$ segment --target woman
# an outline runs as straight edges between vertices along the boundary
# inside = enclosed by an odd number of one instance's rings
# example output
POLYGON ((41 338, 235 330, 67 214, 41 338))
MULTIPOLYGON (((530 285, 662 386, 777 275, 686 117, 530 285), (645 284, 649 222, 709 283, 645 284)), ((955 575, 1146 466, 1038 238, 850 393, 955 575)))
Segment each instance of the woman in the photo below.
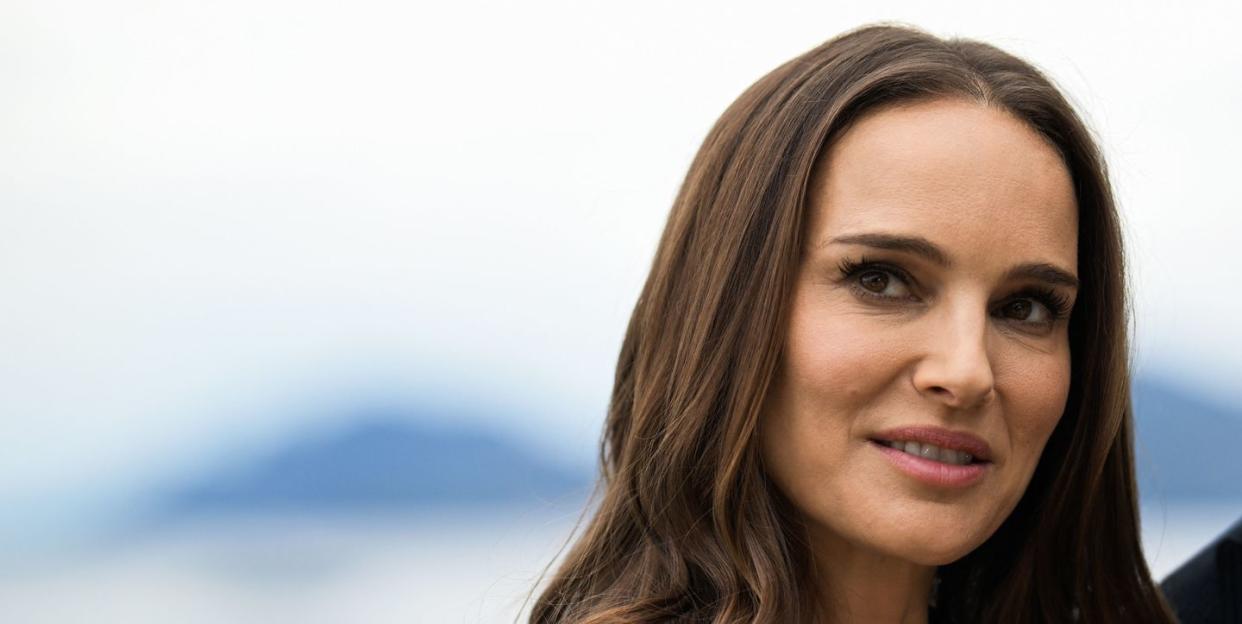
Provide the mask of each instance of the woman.
POLYGON ((683 183, 622 346, 603 442, 601 500, 588 525, 533 608, 531 622, 1173 622, 1141 554, 1134 477, 1122 247, 1105 165, 1087 129, 1051 83, 1030 65, 985 43, 940 39, 908 27, 870 26, 842 35, 776 69, 749 88, 712 128, 683 183))

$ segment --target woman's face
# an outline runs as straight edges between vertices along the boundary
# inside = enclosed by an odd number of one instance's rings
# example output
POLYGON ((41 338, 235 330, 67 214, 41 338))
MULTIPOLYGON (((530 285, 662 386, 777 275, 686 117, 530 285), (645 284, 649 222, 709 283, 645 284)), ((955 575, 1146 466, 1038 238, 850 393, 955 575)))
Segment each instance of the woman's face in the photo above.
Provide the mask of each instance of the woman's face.
POLYGON ((925 565, 941 565, 959 558, 985 541, 1017 505, 1064 407, 1071 377, 1067 317, 1076 296, 1077 209, 1070 175, 1054 150, 1034 131, 1006 113, 964 100, 938 100, 881 109, 858 120, 823 156, 808 198, 808 234, 777 379, 766 406, 761 431, 763 457, 769 476, 806 519, 813 541, 848 546, 925 565))

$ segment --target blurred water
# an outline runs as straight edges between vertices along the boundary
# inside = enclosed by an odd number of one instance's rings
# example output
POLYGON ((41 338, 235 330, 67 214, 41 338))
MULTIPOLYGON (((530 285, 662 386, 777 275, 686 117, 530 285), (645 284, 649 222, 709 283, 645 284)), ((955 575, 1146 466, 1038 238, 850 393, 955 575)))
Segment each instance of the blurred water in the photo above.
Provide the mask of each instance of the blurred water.
MULTIPOLYGON (((189 526, 41 561, 5 566, 0 572, 0 621, 28 623, 102 622, 208 622, 493 623, 512 622, 523 613, 523 602, 546 564, 553 559, 577 519, 577 511, 505 507, 492 507, 435 514, 343 519, 251 519, 189 526)), ((1144 542, 1154 574, 1160 579, 1242 515, 1242 502, 1211 504, 1177 504, 1144 508, 1144 542)))
POLYGON ((263 519, 237 520, 186 527, 48 561, 10 566, 0 572, 0 621, 38 623, 93 622, 269 623, 273 622, 330 623, 509 622, 520 612, 523 600, 574 525, 576 513, 499 507, 447 514, 341 519, 263 519))

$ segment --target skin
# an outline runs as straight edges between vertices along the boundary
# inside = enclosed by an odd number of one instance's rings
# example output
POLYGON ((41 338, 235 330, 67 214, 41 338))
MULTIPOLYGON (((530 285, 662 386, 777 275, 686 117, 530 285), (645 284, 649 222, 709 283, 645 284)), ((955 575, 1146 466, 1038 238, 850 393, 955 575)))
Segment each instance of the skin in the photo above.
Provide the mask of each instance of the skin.
POLYGON ((953 562, 984 542, 1014 510, 1065 407, 1070 380, 1068 317, 1077 289, 1031 277, 1006 277, 1010 268, 1021 263, 1045 263, 1077 276, 1077 210, 1071 177, 1055 150, 1038 134, 1012 115, 973 101, 942 99, 882 108, 859 119, 822 155, 809 194, 807 243, 794 292, 780 369, 765 407, 761 429, 762 454, 768 475, 801 514, 808 529, 826 622, 925 622, 935 566, 953 562), (884 429, 921 424, 972 433, 989 444, 993 460, 982 479, 964 489, 930 485, 899 471, 870 438, 884 429), (830 241, 841 236, 874 232, 923 237, 941 250, 951 264, 944 267, 913 253, 830 241), (1064 299, 1066 317, 1057 319, 1030 287, 1048 288, 1064 299), (843 260, 858 262, 863 258, 905 270, 865 269, 846 278, 838 267, 843 260))

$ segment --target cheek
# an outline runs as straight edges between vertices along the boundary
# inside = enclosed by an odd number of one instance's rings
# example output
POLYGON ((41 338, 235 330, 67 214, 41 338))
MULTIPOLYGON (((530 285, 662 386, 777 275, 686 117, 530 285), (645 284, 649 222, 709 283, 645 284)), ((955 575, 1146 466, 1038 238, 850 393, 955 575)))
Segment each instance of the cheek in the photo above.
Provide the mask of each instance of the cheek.
POLYGON ((760 435, 765 464, 780 489, 803 513, 821 520, 835 516, 844 501, 850 501, 849 508, 857 508, 859 428, 868 424, 867 418, 890 397, 894 380, 900 377, 903 351, 908 351, 909 341, 892 332, 878 331, 875 319, 838 310, 829 302, 810 302, 796 297, 781 358, 780 370, 767 399, 760 435))
POLYGON ((1063 414, 1070 384, 1070 367, 1068 349, 1063 354, 1055 357, 1032 358, 1029 353, 1008 372, 1005 393, 1010 399, 1005 407, 1013 455, 1024 467, 1026 480, 1031 476, 1048 439, 1063 414))
POLYGON ((828 315, 808 304, 807 297, 796 295, 780 363, 780 370, 769 394, 761 429, 764 460, 780 488, 805 512, 812 493, 822 488, 823 481, 840 471, 841 444, 848 438, 854 405, 867 394, 866 375, 858 375, 856 366, 866 364, 857 336, 840 322, 828 322, 828 315))
POLYGON ((783 360, 783 372, 790 385, 797 390, 796 395, 820 405, 831 404, 843 407, 867 402, 889 384, 901 367, 903 343, 898 332, 878 332, 874 320, 847 314, 833 314, 830 306, 804 306, 795 309, 790 321, 783 360))

